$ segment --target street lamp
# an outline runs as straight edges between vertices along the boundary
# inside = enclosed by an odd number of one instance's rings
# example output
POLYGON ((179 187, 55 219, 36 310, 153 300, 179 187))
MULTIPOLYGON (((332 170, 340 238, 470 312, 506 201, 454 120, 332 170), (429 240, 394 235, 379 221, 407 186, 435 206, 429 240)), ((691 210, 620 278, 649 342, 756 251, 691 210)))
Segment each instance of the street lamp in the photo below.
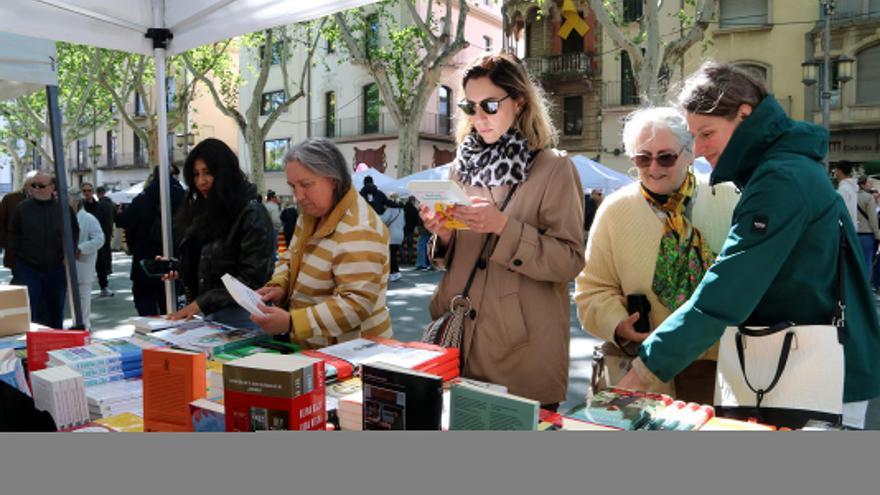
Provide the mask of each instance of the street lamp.
POLYGON ((193 145, 196 133, 176 133, 176 144, 178 148, 183 148, 185 152, 189 152, 189 147, 193 145))
MULTIPOLYGON (((853 67, 854 59, 845 55, 841 55, 837 60, 838 67, 838 71, 837 80, 842 84, 847 82, 853 79, 853 67)), ((842 87, 841 92, 842 94, 842 87)))
POLYGON ((817 78, 819 62, 812 60, 810 61, 802 62, 802 83, 808 87, 814 85, 818 80, 817 78))

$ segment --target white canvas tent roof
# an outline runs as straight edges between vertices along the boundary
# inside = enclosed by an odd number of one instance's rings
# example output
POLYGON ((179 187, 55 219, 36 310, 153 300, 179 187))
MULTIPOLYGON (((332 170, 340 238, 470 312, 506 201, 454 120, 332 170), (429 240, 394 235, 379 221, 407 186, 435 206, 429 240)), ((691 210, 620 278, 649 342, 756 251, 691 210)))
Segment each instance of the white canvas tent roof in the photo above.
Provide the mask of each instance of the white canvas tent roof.
POLYGON ((0 32, 0 101, 10 99, 37 91, 44 90, 46 85, 54 85, 57 81, 57 76, 54 69, 54 62, 56 55, 55 45, 53 41, 0 32))
POLYGON ((577 169, 584 191, 596 189, 600 189, 607 194, 612 192, 634 181, 627 175, 600 164, 582 155, 575 155, 570 158, 577 169))
POLYGON ((375 2, 377 0, 3 0, 0 4, 0 31, 150 55, 154 53, 152 42, 144 36, 148 28, 169 28, 174 36, 168 47, 168 54, 172 55, 189 49, 254 31, 317 18, 339 11, 375 2), (164 3, 164 13, 158 26, 154 15, 154 6, 164 3))

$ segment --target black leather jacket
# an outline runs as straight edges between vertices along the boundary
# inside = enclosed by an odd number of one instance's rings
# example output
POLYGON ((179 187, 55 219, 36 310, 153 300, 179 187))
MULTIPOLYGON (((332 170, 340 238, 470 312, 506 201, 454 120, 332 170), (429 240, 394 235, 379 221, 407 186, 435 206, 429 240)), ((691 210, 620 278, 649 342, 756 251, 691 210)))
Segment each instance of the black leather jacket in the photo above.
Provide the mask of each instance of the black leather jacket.
POLYGON ((245 206, 232 224, 226 235, 202 244, 197 252, 193 252, 199 245, 192 225, 187 226, 178 244, 180 254, 182 279, 187 286, 190 300, 194 299, 198 304, 203 314, 207 315, 236 304, 223 285, 221 278, 224 274, 228 273, 253 289, 261 288, 270 278, 273 270, 273 230, 270 218, 265 208, 253 198, 245 206), (197 274, 193 274, 194 264, 197 264, 197 274))

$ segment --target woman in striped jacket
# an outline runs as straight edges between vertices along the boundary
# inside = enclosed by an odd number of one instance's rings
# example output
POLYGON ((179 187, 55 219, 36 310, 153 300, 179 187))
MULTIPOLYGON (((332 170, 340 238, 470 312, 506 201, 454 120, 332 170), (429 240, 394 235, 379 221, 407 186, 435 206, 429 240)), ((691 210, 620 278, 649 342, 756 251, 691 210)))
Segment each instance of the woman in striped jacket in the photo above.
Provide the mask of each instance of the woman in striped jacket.
POLYGON ((259 306, 266 316, 252 316, 253 320, 269 334, 289 334, 291 340, 309 347, 321 347, 361 336, 392 336, 391 324, 386 302, 386 294, 389 272, 388 230, 378 215, 355 190, 344 158, 336 146, 329 140, 317 138, 307 140, 292 147, 285 155, 286 175, 301 213, 294 231, 288 262, 279 264, 272 279, 258 292, 266 303, 271 302, 275 306, 259 306))

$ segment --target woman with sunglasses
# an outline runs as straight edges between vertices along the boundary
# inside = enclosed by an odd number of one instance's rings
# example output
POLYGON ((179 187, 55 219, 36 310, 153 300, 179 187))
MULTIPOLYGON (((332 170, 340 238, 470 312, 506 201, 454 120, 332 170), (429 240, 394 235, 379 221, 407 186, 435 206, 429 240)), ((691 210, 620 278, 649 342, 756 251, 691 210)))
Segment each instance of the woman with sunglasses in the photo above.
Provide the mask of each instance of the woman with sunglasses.
MULTIPOLYGON (((607 197, 600 206, 589 234, 583 270, 576 280, 575 300, 581 325, 586 331, 607 342, 613 342, 626 353, 635 355, 638 344, 672 312, 688 299, 721 248, 730 224, 730 216, 738 198, 732 187, 720 187, 713 191, 691 171, 693 138, 688 131, 684 115, 676 109, 668 107, 638 109, 628 116, 623 131, 623 143, 626 152, 637 168, 639 180, 607 197), (628 310, 627 300, 640 297, 647 297, 646 314, 628 310)), ((717 349, 712 348, 676 377, 674 382, 657 384, 651 391, 671 394, 683 400, 704 403, 712 403, 717 349)))
MULTIPOLYGON (((865 275, 864 261, 858 253, 858 240, 845 205, 829 181, 822 160, 828 149, 828 131, 812 124, 791 120, 764 86, 749 73, 733 66, 708 62, 686 81, 679 100, 686 113, 689 130, 695 137, 695 150, 713 165, 711 183, 733 182, 742 192, 724 248, 692 296, 661 324, 642 344, 632 370, 620 381, 622 387, 642 389, 658 381, 668 381, 719 341, 728 325, 767 326, 789 321, 801 325, 829 325, 838 303, 839 274, 843 276, 845 300, 843 347, 845 356, 844 403, 844 425, 863 427, 867 400, 880 395, 880 332, 874 298, 865 275), (850 247, 845 250, 842 274, 838 270, 841 231, 850 247)), ((766 418, 769 423, 797 427, 797 418, 766 418)))
POLYGON ((471 198, 471 206, 454 206, 451 216, 467 225, 467 230, 450 230, 424 205, 420 213, 427 229, 435 235, 430 258, 447 269, 429 305, 433 319, 448 311, 452 299, 468 289, 471 308, 465 320, 461 346, 462 375, 506 386, 511 393, 536 400, 553 410, 566 398, 568 378, 570 310, 568 286, 583 266, 583 195, 576 169, 565 155, 550 148, 556 139, 539 86, 532 82, 520 61, 507 53, 486 55, 472 62, 464 71, 461 94, 457 157, 451 176, 471 198))

